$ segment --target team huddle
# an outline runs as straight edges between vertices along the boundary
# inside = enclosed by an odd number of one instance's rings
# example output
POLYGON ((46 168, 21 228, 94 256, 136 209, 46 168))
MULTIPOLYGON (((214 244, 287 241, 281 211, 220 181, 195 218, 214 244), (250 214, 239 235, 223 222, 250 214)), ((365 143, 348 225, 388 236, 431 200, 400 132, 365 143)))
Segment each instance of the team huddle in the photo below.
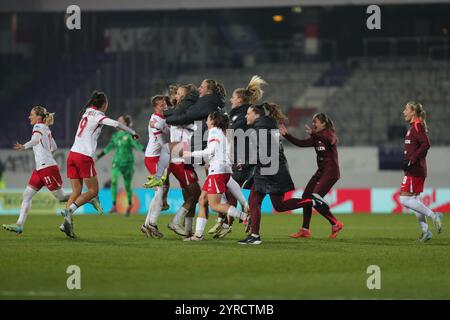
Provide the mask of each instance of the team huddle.
MULTIPOLYGON (((168 209, 167 196, 170 187, 168 177, 170 173, 179 181, 184 201, 168 225, 169 229, 187 241, 201 241, 205 239, 205 231, 210 209, 218 213, 217 223, 207 232, 215 238, 222 238, 231 232, 235 220, 242 222, 247 235, 239 244, 262 244, 260 230, 262 201, 268 194, 275 210, 281 212, 303 208, 303 225, 291 238, 311 238, 310 225, 313 209, 325 218, 331 225, 330 239, 337 237, 344 225, 333 214, 324 198, 340 177, 337 147, 338 141, 333 122, 325 113, 316 113, 312 119, 312 127, 306 126, 307 139, 299 139, 291 135, 284 123, 286 119, 279 104, 262 101, 264 80, 254 75, 246 88, 235 89, 231 97, 231 112, 225 113, 225 87, 216 80, 205 79, 198 88, 191 84, 170 86, 167 94, 156 95, 151 98, 152 113, 148 125, 149 140, 145 149, 138 141, 139 136, 131 127, 131 117, 122 115, 117 121, 107 117, 108 99, 105 93, 95 91, 80 113, 80 119, 74 142, 67 159, 67 177, 71 180, 72 193, 63 193, 60 171, 52 154, 57 148, 49 127, 53 124, 54 115, 41 106, 33 107, 28 120, 33 127, 31 140, 24 144, 16 143, 13 149, 22 150, 33 148, 36 167, 24 192, 19 218, 16 224, 2 225, 5 230, 22 233, 33 196, 45 185, 59 201, 67 203, 61 213, 63 221, 59 228, 70 238, 76 238, 74 230, 74 212, 86 203, 91 203, 99 213, 103 213, 98 196, 99 189, 95 161, 116 148, 116 153, 113 160, 111 185, 114 211, 116 211, 117 178, 123 174, 128 198, 127 216, 131 213, 132 195, 131 182, 134 172, 133 148, 146 152, 144 163, 150 175, 143 188, 154 188, 154 195, 149 205, 146 218, 140 229, 148 238, 162 238, 163 234, 158 227, 160 212, 168 209), (305 187, 302 198, 285 199, 285 193, 295 189, 280 135, 297 147, 314 147, 317 157, 317 170, 305 187), (104 125, 119 129, 104 150, 96 156, 97 140, 104 125), (201 188, 196 170, 205 170, 207 176, 201 188), (248 202, 241 189, 250 189, 248 202), (193 226, 197 205, 199 212, 193 226), (276 171, 271 171, 275 163, 276 171), (87 190, 82 192, 84 184, 87 190)), ((425 218, 430 217, 440 233, 442 228, 442 215, 431 210, 420 201, 419 196, 423 189, 426 173, 426 154, 430 147, 424 110, 420 103, 408 102, 403 112, 404 118, 410 125, 405 141, 405 174, 401 187, 401 203, 416 213, 422 232, 420 241, 428 241, 433 237, 425 218)))

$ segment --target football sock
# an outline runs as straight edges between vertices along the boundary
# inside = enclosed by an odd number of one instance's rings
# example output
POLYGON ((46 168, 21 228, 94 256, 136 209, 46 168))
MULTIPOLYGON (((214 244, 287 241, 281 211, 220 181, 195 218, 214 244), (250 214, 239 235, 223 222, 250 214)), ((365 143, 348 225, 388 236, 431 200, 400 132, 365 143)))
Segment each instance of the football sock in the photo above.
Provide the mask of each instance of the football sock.
POLYGON ((165 171, 169 164, 170 160, 170 155, 168 150, 166 146, 164 146, 161 151, 161 152, 157 166, 157 171, 155 175, 155 179, 160 179, 163 175, 165 171))
POLYGON ((247 215, 244 213, 240 211, 235 207, 234 206, 230 206, 227 213, 228 213, 229 216, 234 217, 240 219, 242 219, 246 217, 247 215))
POLYGON ((190 234, 192 233, 193 223, 194 217, 186 217, 185 220, 185 228, 186 234, 190 234))
POLYGON ((429 217, 433 219, 435 217, 435 213, 421 202, 418 197, 414 196, 400 196, 400 202, 406 207, 416 212, 429 217))
POLYGON ((254 237, 259 237, 259 235, 257 234, 252 233, 251 236, 254 237))
POLYGON ((69 207, 69 211, 70 209, 73 214, 78 208, 78 206, 74 203, 76 202, 72 203, 69 207))
POLYGON ((175 224, 180 224, 180 223, 184 217, 188 212, 184 207, 180 207, 177 212, 175 216, 174 217, 172 222, 175 224))
POLYGON ((70 195, 70 193, 63 193, 65 192, 61 189, 56 190, 52 191, 52 193, 56 199, 57 199, 61 202, 65 202, 69 199, 70 195))
POLYGON ((20 214, 16 224, 22 226, 23 226, 26 220, 29 209, 31 205, 33 196, 38 192, 32 188, 28 186, 27 186, 23 194, 23 198, 20 211, 20 214))
POLYGON ((337 222, 337 220, 331 212, 328 207, 318 206, 314 208, 324 217, 329 221, 331 225, 335 225, 337 222))
POLYGON ((207 223, 207 219, 206 218, 202 218, 198 217, 196 220, 196 230, 195 234, 198 238, 199 237, 203 236, 203 234, 205 227, 207 223))
POLYGON ((154 196, 150 204, 149 209, 146 220, 146 224, 148 223, 153 225, 157 225, 158 220, 161 210, 162 205, 162 201, 163 189, 159 187, 156 187, 154 196))
POLYGON ((428 230, 428 225, 426 220, 426 216, 423 215, 417 212, 415 212, 415 214, 418 219, 418 220, 422 233, 426 233, 428 230))
POLYGON ((305 229, 309 229, 310 225, 310 223, 312 215, 312 208, 310 207, 304 207, 303 210, 303 223, 302 227, 305 229))
POLYGON ((227 183, 227 188, 230 192, 238 201, 241 205, 243 209, 244 208, 249 205, 244 195, 243 194, 241 189, 238 183, 232 178, 231 177, 227 183))

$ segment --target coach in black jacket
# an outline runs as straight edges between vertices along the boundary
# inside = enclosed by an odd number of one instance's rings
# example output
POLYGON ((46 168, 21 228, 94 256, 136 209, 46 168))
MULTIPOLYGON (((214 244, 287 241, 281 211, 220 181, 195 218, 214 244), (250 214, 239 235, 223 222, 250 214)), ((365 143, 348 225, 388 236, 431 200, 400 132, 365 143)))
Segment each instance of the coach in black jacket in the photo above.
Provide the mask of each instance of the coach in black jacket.
MULTIPOLYGON (((165 120, 168 125, 188 125, 193 123, 196 121, 202 121, 202 128, 197 128, 194 133, 194 137, 198 134, 198 130, 201 130, 202 138, 207 129, 206 120, 209 114, 215 111, 223 109, 225 104, 225 92, 222 85, 213 80, 204 80, 199 88, 199 97, 197 101, 183 112, 176 112, 165 120)), ((195 139, 190 140, 193 150, 200 150, 206 148, 207 141, 202 141, 202 145, 194 145, 195 139)))
POLYGON ((313 199, 300 199, 292 198, 285 201, 284 196, 285 192, 295 189, 288 167, 288 164, 285 156, 283 146, 279 138, 278 123, 285 118, 278 105, 271 103, 264 103, 261 105, 257 105, 249 107, 247 115, 247 124, 252 126, 255 131, 252 137, 251 145, 256 144, 256 148, 252 147, 250 151, 250 156, 257 155, 257 159, 254 172, 254 181, 249 198, 251 234, 245 239, 238 242, 241 244, 261 244, 261 239, 259 233, 261 217, 261 207, 264 197, 269 193, 273 207, 276 211, 281 212, 292 210, 302 207, 313 205, 313 199), (278 170, 272 174, 264 174, 264 170, 272 166, 275 159, 278 161, 278 170), (266 165, 261 156, 267 155, 271 161, 266 165), (275 154, 271 154, 272 145, 274 150, 275 154), (265 136, 267 140, 262 140, 265 136))
POLYGON ((255 152, 259 155, 254 173, 254 190, 264 194, 274 194, 278 195, 294 189, 294 185, 288 167, 288 163, 284 153, 284 148, 278 136, 278 141, 276 141, 275 137, 270 134, 270 130, 278 130, 278 126, 276 120, 267 116, 257 118, 253 125, 253 128, 256 132, 256 136, 258 140, 255 152), (271 154, 270 155, 272 144, 278 144, 278 160, 279 164, 277 174, 269 175, 263 175, 262 172, 263 168, 269 168, 273 163, 265 164, 261 163, 259 151, 262 146, 262 143, 265 143, 269 158, 276 156, 271 154), (261 141, 260 139, 262 130, 268 130, 267 141, 261 141))
MULTIPOLYGON (((235 134, 233 138, 233 154, 234 158, 232 159, 233 163, 233 179, 237 181, 241 186, 250 176, 252 167, 249 163, 249 140, 247 137, 245 140, 239 139, 235 135, 243 132, 244 133, 247 131, 249 127, 247 124, 246 116, 248 108, 250 107, 250 104, 244 104, 237 107, 232 108, 229 115, 230 117, 230 129, 232 129, 235 134), (242 143, 243 140, 244 146, 238 146, 238 143, 242 143)), ((248 187, 250 185, 245 185, 248 187)))

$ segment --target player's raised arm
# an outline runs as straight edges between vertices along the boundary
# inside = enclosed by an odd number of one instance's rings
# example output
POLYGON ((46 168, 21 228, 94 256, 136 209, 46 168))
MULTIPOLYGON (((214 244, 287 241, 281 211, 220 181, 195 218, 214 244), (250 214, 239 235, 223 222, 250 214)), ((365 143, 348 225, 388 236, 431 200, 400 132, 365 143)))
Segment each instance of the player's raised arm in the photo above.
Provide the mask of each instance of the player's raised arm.
POLYGON ((134 139, 139 139, 139 137, 135 130, 134 130, 119 122, 115 120, 109 118, 105 116, 105 117, 99 120, 99 124, 101 124, 114 127, 124 131, 131 134, 132 135, 134 139))

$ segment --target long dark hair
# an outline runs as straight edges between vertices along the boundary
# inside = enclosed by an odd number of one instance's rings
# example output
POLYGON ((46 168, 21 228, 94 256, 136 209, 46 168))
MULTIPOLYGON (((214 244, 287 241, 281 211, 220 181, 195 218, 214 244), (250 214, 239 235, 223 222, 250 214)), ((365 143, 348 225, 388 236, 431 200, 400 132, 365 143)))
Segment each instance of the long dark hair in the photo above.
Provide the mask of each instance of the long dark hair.
POLYGON ((249 108, 252 108, 254 112, 260 116, 267 116, 274 119, 278 123, 283 122, 286 118, 286 117, 282 111, 280 106, 278 104, 270 102, 264 102, 263 104, 255 105, 254 105, 249 108))
POLYGON ((325 123, 325 127, 330 130, 334 132, 336 131, 334 123, 330 117, 324 113, 318 113, 313 116, 313 119, 317 119, 316 118, 323 123, 325 123))
POLYGON ((93 106, 99 109, 103 107, 107 100, 107 97, 105 93, 100 91, 94 90, 89 100, 85 105, 80 111, 80 117, 85 113, 86 109, 93 106))
POLYGON ((204 80, 208 85, 208 90, 209 90, 216 93, 223 99, 224 99, 226 95, 226 91, 224 85, 220 83, 215 80, 210 79, 206 79, 204 80))
POLYGON ((212 121, 214 125, 215 126, 219 128, 225 133, 229 126, 229 118, 227 114, 223 112, 219 111, 214 111, 208 115, 212 121))

